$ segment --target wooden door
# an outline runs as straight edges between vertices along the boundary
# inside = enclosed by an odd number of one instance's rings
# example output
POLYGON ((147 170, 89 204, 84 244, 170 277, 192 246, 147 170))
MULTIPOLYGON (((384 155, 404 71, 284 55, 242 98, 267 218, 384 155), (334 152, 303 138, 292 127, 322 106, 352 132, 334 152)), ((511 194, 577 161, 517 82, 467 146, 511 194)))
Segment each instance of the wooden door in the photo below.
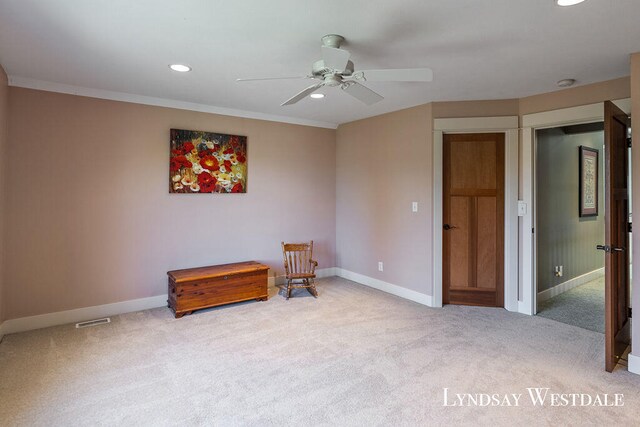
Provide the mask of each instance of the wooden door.
POLYGON ((504 274, 504 134, 444 134, 443 172, 443 304, 455 304, 504 307, 504 274))
POLYGON ((627 132, 628 116, 611 102, 605 102, 605 198, 605 244, 597 247, 605 251, 605 354, 606 360, 605 367, 608 372, 612 371, 630 342, 630 324, 628 311, 630 298, 629 277, 629 269, 628 198, 628 155, 627 132))

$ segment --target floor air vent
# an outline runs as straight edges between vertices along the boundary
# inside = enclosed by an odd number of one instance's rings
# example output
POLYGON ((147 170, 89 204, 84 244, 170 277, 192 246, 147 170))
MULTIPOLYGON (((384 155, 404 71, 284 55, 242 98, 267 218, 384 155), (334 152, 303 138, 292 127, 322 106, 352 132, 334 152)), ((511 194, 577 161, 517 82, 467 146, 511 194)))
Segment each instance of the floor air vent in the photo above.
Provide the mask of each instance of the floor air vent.
POLYGON ((100 325, 110 323, 110 318, 101 318, 103 319, 99 319, 76 323, 76 328, 82 328, 100 325))

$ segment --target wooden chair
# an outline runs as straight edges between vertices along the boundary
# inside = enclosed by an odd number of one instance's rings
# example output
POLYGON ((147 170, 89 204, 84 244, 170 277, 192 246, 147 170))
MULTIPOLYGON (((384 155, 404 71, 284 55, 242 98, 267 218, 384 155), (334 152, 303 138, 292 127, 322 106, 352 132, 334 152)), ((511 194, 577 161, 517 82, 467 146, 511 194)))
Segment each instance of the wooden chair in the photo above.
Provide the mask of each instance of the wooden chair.
POLYGON ((305 288, 315 297, 317 297, 317 291, 314 284, 315 274, 315 269, 318 264, 313 258, 313 240, 308 243, 287 243, 281 242, 283 254, 286 279, 286 300, 290 298, 292 288, 305 288))

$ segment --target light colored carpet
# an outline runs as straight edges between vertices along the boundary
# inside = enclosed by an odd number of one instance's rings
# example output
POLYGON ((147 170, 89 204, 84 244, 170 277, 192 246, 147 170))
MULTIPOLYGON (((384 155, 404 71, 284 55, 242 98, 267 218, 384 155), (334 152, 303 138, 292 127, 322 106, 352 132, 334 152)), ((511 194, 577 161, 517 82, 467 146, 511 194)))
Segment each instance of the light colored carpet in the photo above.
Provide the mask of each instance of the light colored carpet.
POLYGON ((564 323, 604 334, 605 321, 604 316, 605 302, 604 277, 602 277, 574 288, 546 301, 539 303, 538 308, 538 315, 564 323))
POLYGON ((435 310, 342 279, 330 278, 318 281, 319 299, 314 299, 301 289, 288 301, 274 293, 268 301, 236 304, 174 319, 168 309, 162 308, 113 317, 112 324, 77 330, 71 325, 6 336, 0 347, 0 422, 3 426, 152 425, 250 425, 254 426, 419 425, 636 425, 640 417, 640 377, 618 368, 612 375, 603 371, 603 335, 539 317, 510 313, 502 309, 449 306, 435 310), (624 393, 625 407, 533 407, 526 395, 526 387, 551 387, 555 393, 624 393), (443 387, 454 393, 524 393, 520 407, 443 407, 443 387))

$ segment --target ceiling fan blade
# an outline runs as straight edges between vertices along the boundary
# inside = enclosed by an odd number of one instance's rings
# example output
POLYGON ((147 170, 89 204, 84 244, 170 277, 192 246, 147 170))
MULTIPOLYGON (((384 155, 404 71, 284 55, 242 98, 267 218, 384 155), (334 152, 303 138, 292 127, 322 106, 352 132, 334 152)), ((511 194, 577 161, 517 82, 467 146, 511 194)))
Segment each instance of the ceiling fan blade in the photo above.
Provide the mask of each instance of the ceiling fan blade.
POLYGON ((305 79, 312 78, 309 76, 294 76, 290 77, 279 77, 257 78, 239 78, 235 80, 238 82, 253 81, 274 80, 296 79, 305 79))
POLYGON ((292 97, 280 105, 282 106, 295 104, 318 89, 324 85, 324 83, 321 83, 311 86, 308 87, 292 97))
POLYGON ((433 71, 428 68, 421 68, 419 69, 395 69, 369 70, 359 71, 354 74, 354 78, 358 79, 360 75, 364 81, 370 81, 417 82, 429 82, 433 80, 433 71))
POLYGON ((372 105, 384 99, 383 97, 372 90, 354 81, 350 81, 347 85, 343 86, 343 90, 355 98, 364 103, 368 105, 372 105))
POLYGON ((325 66, 328 68, 341 71, 344 71, 346 67, 350 57, 350 52, 346 50, 342 49, 325 46, 322 46, 322 56, 325 66))

